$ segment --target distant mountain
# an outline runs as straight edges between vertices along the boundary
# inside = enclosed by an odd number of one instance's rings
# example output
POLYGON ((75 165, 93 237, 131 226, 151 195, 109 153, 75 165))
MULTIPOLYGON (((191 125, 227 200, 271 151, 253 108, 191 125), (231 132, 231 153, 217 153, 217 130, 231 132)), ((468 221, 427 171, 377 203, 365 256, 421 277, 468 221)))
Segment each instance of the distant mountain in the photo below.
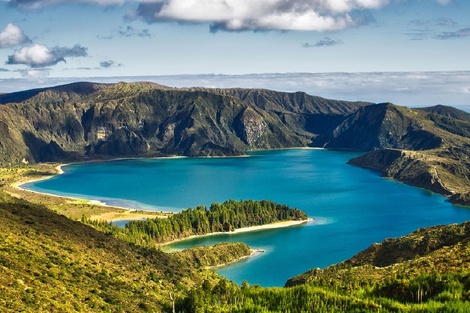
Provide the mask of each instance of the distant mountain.
POLYGON ((437 105, 435 106, 422 108, 418 108, 418 110, 420 110, 433 114, 441 115, 447 117, 468 121, 470 121, 470 113, 468 113, 462 110, 457 109, 453 107, 441 105, 437 105))
POLYGON ((249 150, 311 146, 369 152, 362 157, 351 161, 351 164, 379 170, 386 176, 447 195, 452 195, 452 201, 470 205, 470 114, 450 107, 440 106, 417 109, 410 109, 389 103, 377 104, 330 100, 309 95, 302 92, 290 93, 259 89, 246 89, 174 88, 146 82, 133 83, 99 84, 82 82, 72 84, 0 95, 0 164, 11 164, 125 157, 146 157, 168 155, 203 156, 223 156, 240 155, 249 150))
POLYGON ((75 83, 70 84, 47 88, 41 88, 23 91, 6 94, 0 94, 0 104, 10 103, 17 102, 22 102, 27 100, 39 94, 48 90, 53 90, 53 91, 67 94, 70 96, 75 95, 79 97, 88 95, 98 90, 102 86, 106 86, 103 84, 97 84, 85 82, 79 82, 75 83))

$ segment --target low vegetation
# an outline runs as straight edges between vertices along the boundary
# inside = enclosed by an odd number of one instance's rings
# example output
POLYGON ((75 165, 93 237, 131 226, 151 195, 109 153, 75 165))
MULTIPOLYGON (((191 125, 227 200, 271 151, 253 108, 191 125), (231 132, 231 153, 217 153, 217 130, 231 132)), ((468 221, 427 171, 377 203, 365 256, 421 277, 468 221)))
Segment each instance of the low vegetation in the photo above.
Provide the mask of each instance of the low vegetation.
POLYGON ((455 203, 470 205, 470 114, 444 106, 414 110, 387 103, 376 105, 327 100, 299 93, 291 94, 260 90, 174 89, 147 83, 104 85, 82 83, 0 97, 1 107, 0 114, 6 122, 0 125, 3 147, 0 154, 0 206, 0 312, 7 312, 291 312, 470 312, 470 223, 421 229, 407 236, 375 244, 347 261, 322 269, 313 269, 289 280, 284 288, 264 288, 244 282, 240 287, 205 268, 228 263, 251 254, 250 248, 243 244, 224 244, 168 254, 161 251, 158 246, 166 241, 285 220, 301 220, 307 217, 300 211, 266 201, 232 201, 189 209, 179 214, 132 222, 124 229, 100 220, 96 217, 120 210, 69 199, 41 195, 12 188, 11 183, 55 174, 55 164, 28 166, 28 162, 63 161, 132 156, 185 155, 240 155, 247 149, 266 149, 308 145, 370 152, 350 163, 381 171, 386 176, 448 196, 455 203))
POLYGON ((211 268, 224 266, 250 256, 253 252, 245 243, 220 243, 215 245, 201 247, 199 246, 189 249, 172 253, 172 256, 177 257, 183 261, 188 263, 188 266, 202 268, 211 268))

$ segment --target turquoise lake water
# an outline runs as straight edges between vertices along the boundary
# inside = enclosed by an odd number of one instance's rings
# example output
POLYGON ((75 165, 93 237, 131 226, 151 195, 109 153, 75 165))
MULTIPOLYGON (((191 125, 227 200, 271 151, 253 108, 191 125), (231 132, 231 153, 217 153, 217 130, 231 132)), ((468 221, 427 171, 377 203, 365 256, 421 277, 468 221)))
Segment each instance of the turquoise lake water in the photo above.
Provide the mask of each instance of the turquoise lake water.
POLYGON ((375 242, 379 242, 388 237, 397 237, 427 226, 460 222, 470 219, 470 210, 450 204, 444 197, 381 177, 378 173, 347 165, 348 160, 359 154, 355 153, 309 149, 266 151, 249 153, 248 157, 226 158, 134 159, 69 165, 63 168, 65 174, 44 181, 23 185, 24 188, 42 192, 99 200, 112 205, 177 212, 185 208, 233 199, 268 199, 301 209, 316 220, 301 226, 236 234, 205 237, 179 242, 171 247, 177 249, 226 241, 247 243, 250 247, 264 249, 266 252, 233 265, 216 270, 222 275, 240 284, 243 280, 264 286, 282 286, 288 278, 312 268, 321 268, 345 260, 375 242))

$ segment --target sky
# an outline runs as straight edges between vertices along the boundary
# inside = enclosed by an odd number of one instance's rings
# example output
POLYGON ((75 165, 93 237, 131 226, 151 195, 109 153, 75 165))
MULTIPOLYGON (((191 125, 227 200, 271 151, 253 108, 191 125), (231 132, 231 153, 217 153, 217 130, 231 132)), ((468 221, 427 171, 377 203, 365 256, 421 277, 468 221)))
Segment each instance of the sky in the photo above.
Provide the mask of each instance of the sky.
POLYGON ((0 0, 0 93, 83 80, 103 82, 149 80, 177 87, 189 86, 266 88, 285 91, 302 91, 330 98, 379 102, 389 101, 406 105, 432 105, 440 103, 454 105, 470 105, 470 1, 466 0, 140 0, 0 0))

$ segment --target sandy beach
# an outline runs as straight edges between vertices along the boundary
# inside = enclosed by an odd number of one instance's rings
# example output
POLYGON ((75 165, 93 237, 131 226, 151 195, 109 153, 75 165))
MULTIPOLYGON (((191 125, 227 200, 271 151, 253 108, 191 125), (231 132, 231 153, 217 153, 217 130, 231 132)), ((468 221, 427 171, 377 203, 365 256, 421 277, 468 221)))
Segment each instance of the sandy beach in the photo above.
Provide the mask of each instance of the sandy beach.
POLYGON ((255 256, 265 252, 265 250, 259 249, 251 249, 251 251, 250 255, 243 256, 230 262, 221 264, 214 266, 209 266, 205 268, 207 269, 215 269, 224 267, 241 261, 255 256))
POLYGON ((49 179, 57 175, 61 175, 65 172, 61 168, 67 164, 59 164, 53 169, 55 169, 57 173, 55 174, 48 175, 44 176, 39 176, 36 178, 31 178, 24 180, 17 181, 12 183, 11 186, 15 188, 20 190, 29 191, 21 187, 23 185, 29 183, 45 180, 49 179))
POLYGON ((263 225, 247 227, 236 229, 234 231, 226 232, 215 232, 202 235, 195 235, 184 238, 174 240, 161 244, 165 252, 173 252, 177 250, 166 247, 174 243, 186 240, 203 237, 218 235, 226 235, 242 233, 249 232, 259 231, 271 229, 283 228, 287 227, 291 227, 303 224, 310 222, 314 220, 313 218, 308 218, 307 220, 295 221, 282 221, 263 225))

